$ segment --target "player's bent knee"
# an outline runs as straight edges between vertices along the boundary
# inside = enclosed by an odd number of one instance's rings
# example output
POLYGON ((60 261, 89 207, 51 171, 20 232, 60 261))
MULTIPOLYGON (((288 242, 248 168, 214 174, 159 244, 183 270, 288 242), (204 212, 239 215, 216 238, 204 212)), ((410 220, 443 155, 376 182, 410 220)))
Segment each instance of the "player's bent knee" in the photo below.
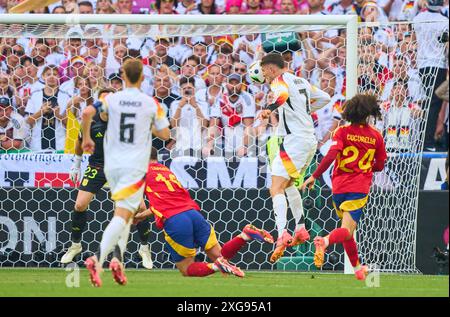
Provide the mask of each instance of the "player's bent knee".
POLYGON ((82 212, 86 211, 88 207, 94 196, 94 194, 89 192, 80 190, 78 193, 75 204, 74 208, 76 212, 82 212))

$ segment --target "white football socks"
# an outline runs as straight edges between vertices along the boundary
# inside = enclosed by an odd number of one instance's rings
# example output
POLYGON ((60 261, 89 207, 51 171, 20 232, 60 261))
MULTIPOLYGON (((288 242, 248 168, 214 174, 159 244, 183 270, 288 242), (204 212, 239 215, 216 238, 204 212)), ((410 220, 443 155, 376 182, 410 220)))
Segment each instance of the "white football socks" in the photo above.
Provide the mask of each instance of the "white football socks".
POLYGON ((115 215, 104 231, 100 245, 100 256, 99 263, 101 267, 105 260, 108 255, 114 248, 117 244, 120 237, 125 229, 126 223, 124 219, 115 215))
POLYGON ((120 250, 121 256, 122 261, 123 261, 123 257, 128 241, 131 224, 131 219, 128 224, 126 224, 124 229, 118 241, 117 245, 118 245, 120 250))
POLYGON ((302 198, 298 189, 294 186, 289 186, 285 191, 289 205, 295 220, 296 226, 295 230, 297 230, 301 228, 301 227, 305 227, 305 223, 299 223, 302 218, 304 213, 303 211, 303 207, 302 198))
POLYGON ((287 203, 286 198, 284 194, 276 194, 272 199, 273 203, 273 207, 275 215, 275 221, 277 226, 278 234, 278 238, 280 238, 286 226, 287 222, 287 203))

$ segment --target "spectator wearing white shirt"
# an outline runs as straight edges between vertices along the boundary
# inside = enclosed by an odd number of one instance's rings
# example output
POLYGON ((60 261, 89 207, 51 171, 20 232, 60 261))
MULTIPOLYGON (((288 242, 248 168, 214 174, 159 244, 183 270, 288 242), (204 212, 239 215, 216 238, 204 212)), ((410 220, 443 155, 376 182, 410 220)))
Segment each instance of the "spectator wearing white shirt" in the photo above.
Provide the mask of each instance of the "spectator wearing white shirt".
POLYGON ((257 53, 258 49, 261 45, 261 34, 248 34, 240 37, 233 42, 234 58, 236 60, 238 60, 248 65, 250 65, 258 57, 256 53, 257 53))
POLYGON ((27 147, 27 143, 29 140, 29 128, 27 123, 25 119, 13 109, 10 98, 5 97, 1 96, 0 99, 0 150, 19 150, 27 147))
POLYGON ((96 3, 95 8, 96 6, 96 13, 99 14, 111 14, 115 13, 115 9, 113 6, 112 0, 97 0, 96 3))
POLYGON ((224 145, 225 156, 234 155, 241 157, 247 155, 250 144, 253 140, 250 139, 252 134, 252 126, 254 122, 254 118, 256 113, 256 108, 253 96, 242 90, 243 86, 242 77, 235 73, 228 76, 226 86, 226 90, 219 101, 215 103, 211 110, 211 117, 215 119, 211 121, 213 128, 218 128, 220 121, 223 127, 224 145))
POLYGON ((66 59, 66 57, 63 53, 61 48, 58 44, 58 42, 56 39, 52 39, 46 38, 44 41, 45 45, 48 47, 49 51, 48 55, 45 58, 45 64, 50 65, 61 65, 66 59))
POLYGON ((363 5, 362 6, 360 14, 361 18, 364 22, 379 22, 383 23, 388 22, 388 19, 386 15, 384 10, 376 3, 372 1, 364 1, 363 5))
POLYGON ((171 45, 172 39, 165 37, 157 37, 155 41, 154 50, 150 50, 148 56, 144 61, 144 65, 148 65, 153 69, 159 69, 164 65, 170 68, 170 70, 174 72, 178 72, 180 67, 179 65, 173 57, 169 56, 168 51, 171 45))
POLYGON ((181 96, 180 86, 178 83, 181 78, 185 77, 191 79, 194 83, 195 87, 195 91, 198 91, 202 89, 206 88, 206 84, 204 80, 198 75, 198 70, 200 61, 197 56, 191 55, 184 61, 181 67, 180 71, 180 75, 178 75, 174 72, 168 67, 163 67, 163 70, 166 70, 172 79, 176 84, 172 89, 172 92, 176 95, 181 96))
MULTIPOLYGON (((173 102, 180 99, 179 97, 171 92, 172 88, 172 81, 168 73, 160 70, 155 75, 153 83, 154 88, 154 92, 153 96, 160 104, 167 116, 169 116, 169 110, 173 102)), ((154 147, 159 151, 164 148, 171 150, 176 141, 172 140, 164 141, 158 138, 154 138, 152 145, 154 147)))
POLYGON ((173 102, 180 99, 179 96, 172 93, 172 85, 173 87, 172 81, 170 77, 166 72, 162 71, 158 71, 154 78, 154 83, 153 81, 154 89, 154 93, 153 95, 158 102, 160 103, 164 110, 167 115, 169 114, 169 110, 173 102))
POLYGON ((66 81, 60 86, 60 90, 65 92, 65 93, 71 97, 76 93, 75 80, 76 77, 79 77, 83 75, 85 71, 86 62, 85 59, 79 56, 75 56, 77 57, 73 57, 70 61, 69 67, 67 67, 67 75, 68 75, 70 79, 66 81))
POLYGON ((331 139, 332 134, 338 126, 341 121, 341 117, 342 105, 346 98, 341 94, 336 92, 336 76, 332 71, 324 70, 320 77, 320 89, 324 91, 331 96, 330 102, 322 108, 316 111, 317 121, 316 136, 318 140, 318 149, 328 141, 331 139))
POLYGON ((223 82, 224 84, 224 76, 221 72, 220 66, 213 63, 208 69, 208 75, 206 80, 207 84, 207 88, 197 91, 196 95, 198 100, 203 100, 201 101, 207 102, 210 107, 214 106, 220 99, 224 91, 223 82))
POLYGON ((410 74, 414 76, 414 74, 410 72, 410 62, 402 55, 396 55, 394 58, 394 64, 391 71, 393 77, 387 81, 384 87, 381 98, 382 101, 386 101, 390 98, 392 89, 394 85, 399 79, 408 84, 408 97, 411 101, 415 102, 419 102, 423 97, 423 90, 421 84, 411 77, 410 74))
MULTIPOLYGON (((208 69, 208 75, 206 79, 207 84, 207 88, 201 90, 196 93, 196 98, 199 102, 207 104, 210 111, 222 98, 225 89, 223 84, 225 79, 224 75, 221 73, 221 69, 219 65, 213 64, 208 69)), ((210 126, 208 129, 207 138, 207 142, 206 146, 202 150, 204 156, 208 156, 216 152, 219 153, 220 145, 222 145, 220 138, 220 134, 216 126, 215 127, 216 121, 215 123, 216 118, 210 118, 210 126)))
POLYGON ((22 45, 17 42, 17 40, 15 40, 11 43, 11 45, 6 44, 6 42, 3 48, 3 52, 0 52, 0 54, 6 57, 6 59, 1 62, 0 65, 0 70, 3 70, 7 72, 12 72, 16 67, 20 66, 20 58, 24 56, 25 55, 25 51, 22 45))
POLYGON ((117 12, 117 13, 122 14, 132 14, 133 2, 132 0, 117 0, 116 4, 117 12))
POLYGON ((78 9, 77 0, 63 0, 61 1, 67 13, 78 13, 78 9))
POLYGON ((180 79, 181 99, 173 102, 170 107, 170 121, 174 135, 175 144, 174 148, 175 152, 174 155, 191 155, 195 153, 196 156, 200 156, 201 149, 204 143, 204 137, 209 118, 208 107, 206 103, 198 103, 195 97, 195 87, 192 79, 184 77, 180 79))
POLYGON ((88 77, 76 77, 74 80, 75 87, 77 92, 68 102, 66 108, 67 113, 70 111, 79 122, 81 122, 81 112, 85 109, 87 105, 93 105, 94 101, 93 95, 93 91, 88 77))
POLYGON ((426 8, 426 6, 427 0, 405 0, 402 7, 401 12, 401 19, 411 21, 422 9, 426 8))
POLYGON ((435 94, 435 90, 445 81, 448 67, 448 56, 444 53, 445 49, 448 44, 449 28, 449 19, 443 15, 441 11, 443 4, 443 0, 428 0, 427 9, 419 13, 413 20, 413 24, 417 40, 418 49, 417 50, 417 62, 420 75, 427 100, 430 102, 429 112, 425 134, 425 140, 424 151, 436 151, 434 136, 435 129, 437 124, 438 117, 442 102, 435 94), (421 23, 425 21, 436 21, 433 23, 421 23))
POLYGON ((124 57, 128 55, 128 49, 123 39, 118 39, 113 41, 113 44, 109 46, 106 63, 106 70, 105 68, 106 75, 108 78, 111 74, 118 73, 123 62, 124 57))
POLYGON ((408 83, 401 79, 397 79, 394 84, 390 96, 389 101, 384 102, 381 106, 383 117, 383 123, 382 131, 385 131, 386 150, 392 152, 402 152, 411 151, 416 152, 420 151, 419 140, 420 134, 415 119, 419 118, 423 113, 419 106, 411 101, 411 100, 408 96, 408 83))
POLYGON ((51 65, 45 67, 42 75, 45 83, 44 89, 34 92, 29 100, 25 112, 28 114, 26 119, 32 130, 32 134, 30 148, 34 151, 57 150, 64 150, 66 130, 65 127, 66 123, 66 119, 65 111, 69 96, 59 89, 59 76, 57 66, 51 65))
POLYGON ((339 15, 356 14, 356 10, 354 5, 353 0, 338 0, 332 3, 326 8, 329 13, 333 15, 339 15))
POLYGON ((377 0, 377 4, 382 8, 388 17, 390 21, 396 21, 403 20, 402 9, 403 5, 405 1, 403 0, 377 0))
POLYGON ((215 45, 210 45, 212 42, 212 36, 207 36, 205 37, 194 37, 190 39, 190 45, 192 48, 192 55, 196 56, 200 59, 200 63, 198 71, 199 74, 203 74, 207 70, 207 66, 214 63, 217 57, 217 54, 215 50, 215 45))
POLYGON ((197 5, 196 0, 181 0, 178 4, 176 8, 176 12, 179 14, 198 14, 197 5))
POLYGON ((21 60, 21 64, 23 72, 23 77, 21 83, 21 85, 17 87, 16 92, 17 111, 22 115, 32 91, 37 90, 36 85, 39 81, 37 75, 38 68, 33 63, 32 59, 28 56, 24 56, 21 60))
POLYGON ((0 96, 5 96, 10 99, 15 109, 16 107, 15 98, 16 92, 10 75, 9 75, 5 72, 0 71, 0 96))
POLYGON ((7 12, 7 6, 8 0, 0 0, 0 14, 8 13, 7 12))

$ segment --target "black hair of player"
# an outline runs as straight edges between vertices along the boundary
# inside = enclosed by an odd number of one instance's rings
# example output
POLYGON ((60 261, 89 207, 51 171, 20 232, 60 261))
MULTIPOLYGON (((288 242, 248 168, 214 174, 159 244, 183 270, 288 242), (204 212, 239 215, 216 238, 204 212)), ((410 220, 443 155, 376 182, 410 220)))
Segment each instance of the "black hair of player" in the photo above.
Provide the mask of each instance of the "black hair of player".
POLYGON ((368 119, 372 116, 376 119, 381 119, 382 116, 376 95, 366 94, 357 94, 352 98, 344 103, 343 109, 342 118, 347 121, 353 124, 364 124, 368 123, 368 119))
POLYGON ((262 59, 260 63, 261 66, 263 66, 271 64, 276 66, 282 69, 283 68, 285 67, 285 63, 283 58, 281 54, 274 53, 270 53, 265 56, 262 59))

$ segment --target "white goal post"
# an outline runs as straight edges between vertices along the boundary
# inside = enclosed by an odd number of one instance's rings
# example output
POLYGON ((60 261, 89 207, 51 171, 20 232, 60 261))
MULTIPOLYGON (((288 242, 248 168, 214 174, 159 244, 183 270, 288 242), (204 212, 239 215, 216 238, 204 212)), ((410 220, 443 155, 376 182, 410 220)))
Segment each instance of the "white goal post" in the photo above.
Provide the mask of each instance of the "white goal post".
MULTIPOLYGON (((340 43, 345 49, 345 65, 341 64, 345 74, 344 97, 349 100, 360 91, 370 91, 379 81, 372 83, 366 78, 369 88, 363 87, 360 82, 362 70, 371 70, 378 66, 378 75, 388 77, 394 68, 385 67, 386 74, 374 60, 361 61, 361 55, 370 56, 378 47, 374 40, 367 42, 358 36, 365 30, 370 30, 363 36, 373 36, 379 24, 359 24, 357 15, 156 15, 108 14, 104 15, 28 14, 0 14, 0 38, 5 37, 49 38, 62 40, 70 38, 69 30, 77 26, 100 25, 129 26, 132 31, 129 37, 141 39, 161 37, 180 37, 241 35, 285 32, 322 33, 339 30, 340 43), (363 62, 365 68, 359 68, 363 62)), ((406 141, 412 143, 404 152, 396 151, 389 153, 389 171, 378 178, 378 183, 383 185, 372 190, 368 206, 369 211, 364 217, 357 235, 363 259, 378 264, 382 271, 418 273, 415 264, 415 242, 420 161, 423 144, 423 132, 428 114, 429 96, 423 100, 423 115, 407 128, 416 129, 406 141), (386 195, 384 190, 392 190, 386 195)), ((252 219, 269 230, 273 229, 271 204, 266 187, 262 186, 259 178, 260 172, 267 164, 250 164, 255 157, 244 158, 242 165, 225 165, 227 158, 208 157, 204 161, 212 166, 217 179, 215 185, 223 181, 217 170, 223 167, 229 186, 202 186, 209 183, 209 178, 202 175, 210 171, 195 157, 188 157, 188 163, 181 162, 170 154, 170 165, 188 178, 195 197, 206 212, 213 211, 207 218, 217 229, 221 242, 225 242, 242 228, 243 222, 252 219), (248 164, 254 167, 258 180, 239 191, 240 182, 228 181, 239 176, 242 184, 244 166, 248 164), (193 168, 198 162, 202 171, 193 168)), ((45 217, 46 208, 52 209, 52 228, 67 226, 74 192, 65 188, 59 188, 34 194, 32 189, 16 189, 13 185, 0 187, 0 202, 5 198, 0 210, 0 229, 3 219, 10 235, 14 228, 19 239, 9 238, 8 246, 16 246, 18 240, 24 245, 28 256, 40 265, 55 265, 55 258, 35 261, 30 251, 32 234, 39 230, 39 225, 25 225, 23 230, 30 239, 22 242, 12 219, 24 219, 18 215, 22 207, 33 216, 33 208, 39 211, 38 221, 25 215, 26 221, 49 222, 45 217), (44 207, 36 204, 35 200, 44 200, 44 207), (60 209, 67 213, 53 216, 60 209), (26 202, 31 197, 32 203, 26 202)), ((307 227, 314 225, 315 234, 322 234, 338 224, 330 206, 329 187, 325 178, 316 195, 308 197, 307 227)), ((267 260, 272 247, 258 246, 242 255, 236 263, 246 269, 275 269, 267 260)), ((281 269, 305 270, 315 269, 310 261, 312 244, 305 245, 308 255, 302 254, 303 250, 287 251, 286 260, 281 269)), ((94 225, 87 230, 90 241, 98 240, 97 233, 105 224, 111 203, 104 191, 93 203, 103 214, 94 216, 94 225)), ((333 248, 327 261, 329 269, 344 268, 345 273, 354 273, 347 257, 342 257, 342 249, 333 248)), ((66 229, 55 241, 40 232, 38 242, 67 244, 69 235, 66 229)), ((9 255, 4 255, 10 265, 28 265, 29 259, 11 260, 9 255)), ((156 267, 169 267, 165 252, 163 257, 157 254, 156 267)), ((105 40, 127 39, 128 33, 103 35, 105 40)), ((0 268, 2 265, 2 238, 6 235, 0 230, 0 268)), ((159 253, 162 239, 162 233, 156 233, 159 253)), ((64 156, 60 162, 70 162, 69 154, 55 154, 64 156)), ((134 257, 137 243, 130 241, 133 245, 130 252, 134 257)), ((84 33, 83 38, 95 40, 96 36, 84 33)), ((92 252, 96 244, 89 242, 88 252, 92 252)), ((3 160, 0 164, 0 169, 12 161, 3 160)), ((131 259, 128 263, 137 266, 138 261, 131 259)), ((388 24, 394 29, 402 24, 388 24)), ((18 159, 30 158, 22 153, 18 159)), ((408 27, 412 30, 412 23, 404 22, 408 27)), ((387 131, 390 127, 383 127, 383 132, 387 131)), ((432 86, 434 81, 424 85, 432 86)), ((385 100, 390 101, 390 95, 385 100)))

